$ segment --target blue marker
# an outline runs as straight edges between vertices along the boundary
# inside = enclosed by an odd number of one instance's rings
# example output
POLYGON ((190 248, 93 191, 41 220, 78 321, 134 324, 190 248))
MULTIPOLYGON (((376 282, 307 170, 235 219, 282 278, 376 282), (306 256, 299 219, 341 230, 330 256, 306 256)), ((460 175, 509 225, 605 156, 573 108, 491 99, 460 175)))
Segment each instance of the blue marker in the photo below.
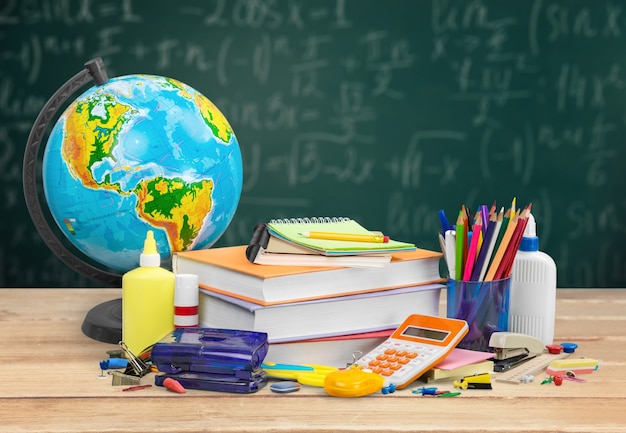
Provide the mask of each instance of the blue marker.
POLYGON ((442 235, 445 235, 446 231, 452 229, 452 227, 449 223, 444 210, 442 209, 438 211, 442 232, 441 230, 442 235))

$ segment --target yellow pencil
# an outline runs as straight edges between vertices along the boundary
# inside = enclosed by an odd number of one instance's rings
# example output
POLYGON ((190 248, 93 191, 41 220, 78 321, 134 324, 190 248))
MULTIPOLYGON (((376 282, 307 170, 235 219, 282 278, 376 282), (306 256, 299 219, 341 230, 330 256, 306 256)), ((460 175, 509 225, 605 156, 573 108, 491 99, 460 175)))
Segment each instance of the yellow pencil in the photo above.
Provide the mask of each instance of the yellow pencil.
POLYGON ((340 241, 365 242, 384 243, 389 242, 389 237, 381 234, 353 234, 337 232, 318 232, 312 231, 310 232, 304 232, 300 235, 313 239, 335 240, 340 241))

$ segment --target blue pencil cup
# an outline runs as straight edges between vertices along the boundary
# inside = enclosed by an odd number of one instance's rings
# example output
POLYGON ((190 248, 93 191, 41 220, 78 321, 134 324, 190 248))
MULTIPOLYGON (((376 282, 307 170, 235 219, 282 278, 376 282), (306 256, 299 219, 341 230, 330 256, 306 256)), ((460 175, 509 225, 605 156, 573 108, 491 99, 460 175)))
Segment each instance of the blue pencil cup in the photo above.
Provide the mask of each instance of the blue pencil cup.
POLYGON ((490 351, 489 342, 492 332, 508 332, 509 305, 511 277, 505 279, 492 281, 462 281, 449 279, 447 283, 447 317, 466 320, 470 331, 456 347, 479 351, 490 351))

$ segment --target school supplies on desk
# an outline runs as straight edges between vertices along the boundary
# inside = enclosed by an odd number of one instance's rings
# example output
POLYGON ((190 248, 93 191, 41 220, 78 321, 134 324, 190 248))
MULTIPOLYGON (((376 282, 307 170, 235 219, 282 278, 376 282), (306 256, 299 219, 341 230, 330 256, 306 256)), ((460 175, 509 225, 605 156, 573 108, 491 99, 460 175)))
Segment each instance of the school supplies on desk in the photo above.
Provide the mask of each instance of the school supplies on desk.
POLYGON ((271 220, 268 224, 269 234, 296 245, 329 256, 380 253, 386 253, 415 250, 416 246, 411 243, 396 241, 368 230, 352 219, 341 217, 322 217, 318 218, 300 218, 271 220), (312 232, 324 232, 326 235, 310 236, 312 232), (362 237, 371 237, 371 242, 363 241, 362 237))
MULTIPOLYGON (((245 329, 267 333, 270 343, 325 337, 389 329, 397 327, 407 315, 416 312, 428 315, 438 315, 441 284, 432 284, 394 289, 363 294, 265 306, 235 298, 211 291, 208 287, 202 289, 200 303, 200 324, 205 327, 245 329)), ((350 354, 345 352, 343 357, 347 360, 350 354)), ((282 359, 271 359, 276 362, 282 359)))
POLYGON ((175 273, 188 273, 198 275, 199 287, 204 288, 209 287, 213 291, 263 305, 269 305, 379 291, 395 288, 442 282, 439 272, 439 261, 442 253, 421 249, 392 254, 391 263, 381 268, 282 266, 261 266, 248 262, 245 253, 247 246, 234 246, 219 248, 179 252, 174 255, 172 265, 175 273))

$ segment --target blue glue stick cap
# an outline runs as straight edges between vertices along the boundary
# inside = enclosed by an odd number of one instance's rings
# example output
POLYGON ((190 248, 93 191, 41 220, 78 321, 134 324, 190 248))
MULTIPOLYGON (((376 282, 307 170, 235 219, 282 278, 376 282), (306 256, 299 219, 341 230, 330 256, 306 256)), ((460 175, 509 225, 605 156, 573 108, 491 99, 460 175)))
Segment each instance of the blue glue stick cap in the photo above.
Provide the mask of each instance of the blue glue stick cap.
POLYGON ((107 360, 105 360, 100 362, 100 368, 103 370, 111 369, 126 368, 128 364, 128 360, 127 359, 119 358, 111 358, 107 360))

